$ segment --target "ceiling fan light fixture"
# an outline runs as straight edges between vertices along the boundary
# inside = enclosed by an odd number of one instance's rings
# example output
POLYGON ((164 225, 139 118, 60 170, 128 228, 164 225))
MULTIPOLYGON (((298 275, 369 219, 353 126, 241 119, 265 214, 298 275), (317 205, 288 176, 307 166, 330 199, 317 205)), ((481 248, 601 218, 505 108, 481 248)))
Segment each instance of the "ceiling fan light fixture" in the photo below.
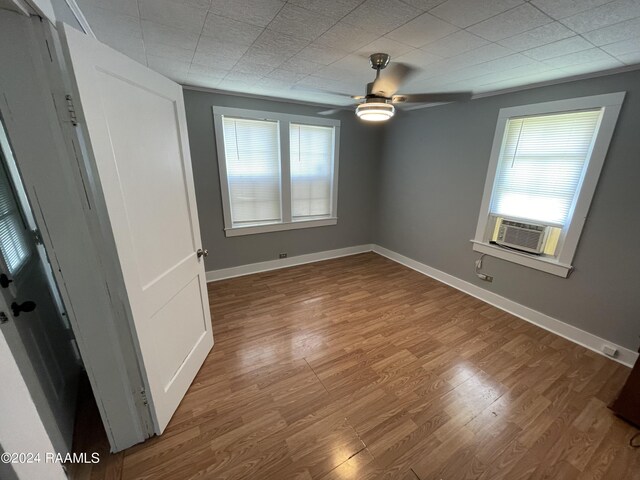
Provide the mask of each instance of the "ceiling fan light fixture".
POLYGON ((376 122, 381 122, 389 120, 395 113, 395 107, 391 104, 383 102, 369 102, 358 105, 356 109, 356 115, 361 119, 365 121, 376 122))

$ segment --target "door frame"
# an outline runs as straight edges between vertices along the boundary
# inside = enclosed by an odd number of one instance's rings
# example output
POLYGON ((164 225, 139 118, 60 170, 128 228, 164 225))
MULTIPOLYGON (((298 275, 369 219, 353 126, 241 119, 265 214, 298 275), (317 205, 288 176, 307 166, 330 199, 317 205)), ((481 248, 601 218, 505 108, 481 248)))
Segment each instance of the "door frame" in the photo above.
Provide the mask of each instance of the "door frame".
POLYGON ((120 299, 123 287, 112 268, 114 250, 105 247, 105 239, 99 225, 97 212, 100 208, 91 196, 84 162, 82 138, 77 134, 71 106, 67 99, 70 91, 60 43, 56 29, 48 20, 37 17, 27 17, 5 10, 0 10, 2 24, 10 29, 13 41, 0 58, 11 54, 13 83, 9 82, 0 96, 0 108, 27 194, 58 284, 113 452, 120 451, 153 435, 153 426, 145 395, 146 390, 128 322, 126 308, 120 299))

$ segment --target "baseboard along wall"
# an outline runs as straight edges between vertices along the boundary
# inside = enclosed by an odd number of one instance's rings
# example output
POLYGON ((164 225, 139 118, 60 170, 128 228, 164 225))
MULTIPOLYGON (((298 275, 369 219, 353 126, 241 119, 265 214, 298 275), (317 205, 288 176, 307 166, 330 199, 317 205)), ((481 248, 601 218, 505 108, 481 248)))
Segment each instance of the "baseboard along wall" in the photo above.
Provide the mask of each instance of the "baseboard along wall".
POLYGON ((206 272, 207 283, 247 275, 347 256, 373 251, 378 254, 459 290, 511 314, 591 350, 627 366, 632 367, 638 357, 638 353, 523 305, 410 258, 375 244, 366 244, 356 246, 308 254, 216 270, 206 272), (604 354, 602 349, 604 345, 611 346, 617 350, 617 354, 614 358, 604 354))
POLYGON ((221 269, 206 272, 206 276, 207 282, 211 282, 246 275, 284 268, 357 254, 373 251, 373 245, 369 244, 349 247, 344 248, 294 256, 282 259, 261 262, 240 266, 221 269))

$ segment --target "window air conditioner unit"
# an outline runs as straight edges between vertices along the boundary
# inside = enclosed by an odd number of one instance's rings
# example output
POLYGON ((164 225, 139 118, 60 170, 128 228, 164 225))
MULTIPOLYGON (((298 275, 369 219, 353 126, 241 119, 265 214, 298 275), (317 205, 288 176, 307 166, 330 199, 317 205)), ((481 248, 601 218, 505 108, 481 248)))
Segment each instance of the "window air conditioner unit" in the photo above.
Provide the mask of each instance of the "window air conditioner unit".
POLYGON ((499 229, 497 239, 495 243, 499 245, 539 255, 543 253, 547 236, 548 226, 531 224, 502 219, 499 229))

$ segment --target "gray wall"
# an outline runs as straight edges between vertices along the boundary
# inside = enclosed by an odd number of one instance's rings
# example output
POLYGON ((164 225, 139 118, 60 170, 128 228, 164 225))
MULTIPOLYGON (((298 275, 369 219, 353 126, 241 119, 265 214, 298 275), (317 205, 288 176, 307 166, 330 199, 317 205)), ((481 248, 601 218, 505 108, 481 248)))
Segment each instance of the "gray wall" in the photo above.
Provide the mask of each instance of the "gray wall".
POLYGON ((341 137, 338 184, 338 225, 225 238, 212 109, 213 105, 306 115, 315 115, 323 107, 314 107, 196 91, 185 90, 184 94, 200 224, 203 246, 211 252, 205 263, 206 271, 277 259, 280 252, 287 252, 290 257, 310 253, 370 243, 373 236, 374 215, 375 211, 373 200, 376 196, 376 192, 383 128, 364 125, 357 121, 351 112, 343 112, 337 116, 341 121, 341 137))
POLYGON ((375 243, 597 335, 634 350, 638 348, 640 331, 640 152, 640 71, 632 72, 480 99, 463 104, 452 104, 410 112, 393 119, 387 126, 380 174, 377 222, 374 235, 375 243), (499 108, 626 90, 627 95, 574 261, 575 270, 569 279, 565 279, 488 256, 484 260, 484 271, 494 276, 493 284, 484 282, 474 276, 474 261, 479 255, 473 251, 469 240, 474 237, 499 108))

